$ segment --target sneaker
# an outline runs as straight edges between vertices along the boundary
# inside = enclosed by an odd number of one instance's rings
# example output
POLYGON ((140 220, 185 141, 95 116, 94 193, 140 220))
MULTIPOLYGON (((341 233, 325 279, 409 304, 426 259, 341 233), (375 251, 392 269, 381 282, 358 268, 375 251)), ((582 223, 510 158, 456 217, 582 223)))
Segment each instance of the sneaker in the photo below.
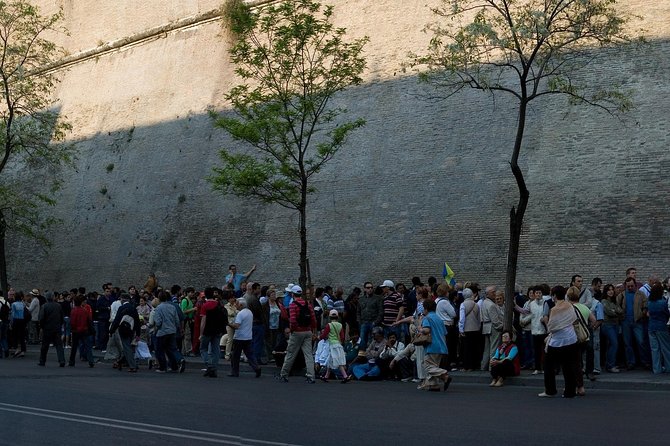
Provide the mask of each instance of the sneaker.
POLYGON ((607 372, 612 373, 620 373, 620 369, 619 368, 615 366, 615 367, 608 369, 607 368, 607 372))
POLYGON ((306 383, 311 384, 315 384, 316 381, 312 378, 308 377, 306 379, 306 383))
POLYGON ((413 378, 411 381, 411 382, 416 383, 421 382, 422 380, 418 378, 413 378))
POLYGON ((539 394, 538 393, 538 397, 545 398, 552 398, 556 395, 552 395, 545 393, 547 392, 543 392, 539 394))
POLYGON ((406 382, 404 383, 412 381, 412 378, 405 378, 401 379, 401 382, 406 382))
POLYGON ((287 383, 289 382, 288 378, 279 375, 275 378, 280 382, 285 383, 287 383))
POLYGON ((167 372, 165 370, 157 369, 155 371, 156 373, 160 373, 162 374, 167 372))
POLYGON ((599 375, 601 374, 601 370, 597 369, 594 369, 592 373, 595 375, 599 375))
POLYGON ((186 365, 186 363, 185 359, 182 358, 179 362, 178 369, 179 373, 184 373, 186 365))
POLYGON ((537 375, 542 373, 542 371, 536 370, 535 369, 532 373, 532 375, 537 375))

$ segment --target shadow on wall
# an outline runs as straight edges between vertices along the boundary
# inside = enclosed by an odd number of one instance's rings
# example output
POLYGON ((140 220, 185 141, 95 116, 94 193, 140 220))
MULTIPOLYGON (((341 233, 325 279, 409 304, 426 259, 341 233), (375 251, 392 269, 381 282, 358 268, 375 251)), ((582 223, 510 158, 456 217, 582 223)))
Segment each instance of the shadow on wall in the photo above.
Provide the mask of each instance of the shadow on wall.
MULTIPOLYGON (((318 177, 318 193, 312 197, 308 211, 310 268, 315 282, 349 285, 388 278, 405 281, 413 275, 439 275, 446 259, 460 280, 476 280, 482 283, 503 283, 507 243, 509 207, 516 202, 516 188, 508 166, 516 121, 512 103, 504 95, 495 99, 470 90, 441 103, 424 101, 425 87, 410 77, 354 87, 337 99, 347 106, 353 118, 364 117, 368 122, 318 177)), ((94 288, 107 280, 119 285, 140 284, 152 270, 164 284, 221 285, 229 263, 236 263, 242 271, 258 263, 255 280, 282 284, 298 280, 297 216, 280 208, 230 196, 216 195, 205 179, 218 162, 217 149, 235 144, 203 113, 160 124, 99 134, 77 142, 81 154, 76 173, 69 176, 52 214, 65 222, 50 234, 54 248, 44 256, 29 239, 10 240, 10 281, 18 287, 68 288, 81 285, 94 288)), ((663 173, 668 171, 670 134, 665 117, 670 115, 670 94, 666 80, 670 75, 669 41, 654 42, 646 54, 619 54, 592 68, 586 75, 621 81, 635 92, 636 109, 621 121, 583 107, 566 110, 562 101, 541 101, 531 110, 522 160, 531 195, 522 242, 519 282, 563 281, 577 270, 585 276, 619 277, 628 265, 636 265, 642 274, 668 261, 670 217, 653 205, 670 200, 670 190, 663 173)))

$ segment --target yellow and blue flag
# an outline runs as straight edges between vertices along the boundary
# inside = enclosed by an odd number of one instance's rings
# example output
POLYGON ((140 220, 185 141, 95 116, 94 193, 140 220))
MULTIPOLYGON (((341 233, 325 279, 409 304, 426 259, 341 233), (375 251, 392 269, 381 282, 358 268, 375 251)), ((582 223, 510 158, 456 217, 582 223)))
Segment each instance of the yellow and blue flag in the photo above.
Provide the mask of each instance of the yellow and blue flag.
POLYGON ((446 262, 444 262, 443 269, 443 275, 445 282, 452 286, 454 286, 456 282, 454 276, 455 276, 453 271, 446 262))

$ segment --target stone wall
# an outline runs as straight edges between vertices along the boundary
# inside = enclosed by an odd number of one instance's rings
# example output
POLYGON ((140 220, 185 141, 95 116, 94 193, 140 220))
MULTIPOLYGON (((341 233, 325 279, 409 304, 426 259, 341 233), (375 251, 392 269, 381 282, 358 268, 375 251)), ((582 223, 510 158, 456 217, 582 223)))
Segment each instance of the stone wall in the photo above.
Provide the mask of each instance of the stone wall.
MULTIPOLYGON (((107 280, 123 286, 142 283, 152 270, 163 284, 220 285, 230 262, 245 271, 257 262, 256 280, 280 283, 298 280, 297 216, 276 207, 213 193, 205 179, 218 161, 216 149, 232 143, 222 131, 213 128, 206 108, 227 109, 222 96, 235 82, 219 20, 211 20, 145 39, 71 64, 56 92, 60 109, 75 126, 71 138, 80 145, 80 159, 53 212, 65 222, 52 233, 53 249, 46 255, 30 240, 10 238, 10 281, 17 287, 63 288, 81 285, 96 288, 107 280)), ((348 27, 351 37, 370 36, 365 84, 337 97, 353 116, 368 120, 317 179, 318 193, 312 198, 308 215, 311 271, 315 283, 351 285, 388 278, 407 282, 412 275, 440 275, 442 262, 448 261, 459 279, 504 284, 509 212, 518 197, 508 164, 516 123, 512 100, 466 91, 442 103, 424 100, 429 88, 400 68, 409 50, 422 51, 430 37, 421 30, 432 18, 428 7, 436 0, 334 0, 337 24, 348 27)), ((599 56, 586 75, 594 81, 619 83, 633 91, 636 108, 621 121, 589 108, 567 108, 563 100, 537 102, 530 111, 522 163, 531 195, 523 236, 518 278, 521 284, 566 282, 574 272, 611 281, 621 280, 627 266, 636 265, 640 276, 668 273, 670 217, 662 207, 670 198, 670 122, 670 2, 628 0, 620 3, 642 15, 650 44, 641 51, 609 51, 599 56)), ((71 36, 57 36, 71 55, 217 8, 218 0, 128 1, 61 0, 71 36)))

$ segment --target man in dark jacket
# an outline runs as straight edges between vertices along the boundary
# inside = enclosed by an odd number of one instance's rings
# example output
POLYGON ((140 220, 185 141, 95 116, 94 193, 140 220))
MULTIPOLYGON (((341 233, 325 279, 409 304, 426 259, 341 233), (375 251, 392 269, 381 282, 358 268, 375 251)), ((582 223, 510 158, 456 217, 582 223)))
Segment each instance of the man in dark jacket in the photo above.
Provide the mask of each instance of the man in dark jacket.
MULTIPOLYGON (((129 366, 129 372, 137 372, 137 364, 135 360, 134 353, 132 346, 132 342, 135 337, 139 337, 141 330, 141 326, 138 313, 135 307, 130 303, 130 296, 126 293, 122 293, 121 298, 122 304, 117 311, 116 316, 110 327, 110 336, 118 330, 123 348, 123 354, 129 366)), ((121 360, 119 360, 119 369, 121 369, 121 360)))
POLYGON ((46 304, 40 308, 39 317, 39 321, 43 333, 41 349, 40 353, 39 366, 45 366, 46 358, 50 344, 53 344, 56 348, 59 363, 61 368, 65 366, 65 360, 61 334, 61 329, 64 322, 64 318, 61 306, 54 301, 54 297, 52 292, 46 292, 46 304))

